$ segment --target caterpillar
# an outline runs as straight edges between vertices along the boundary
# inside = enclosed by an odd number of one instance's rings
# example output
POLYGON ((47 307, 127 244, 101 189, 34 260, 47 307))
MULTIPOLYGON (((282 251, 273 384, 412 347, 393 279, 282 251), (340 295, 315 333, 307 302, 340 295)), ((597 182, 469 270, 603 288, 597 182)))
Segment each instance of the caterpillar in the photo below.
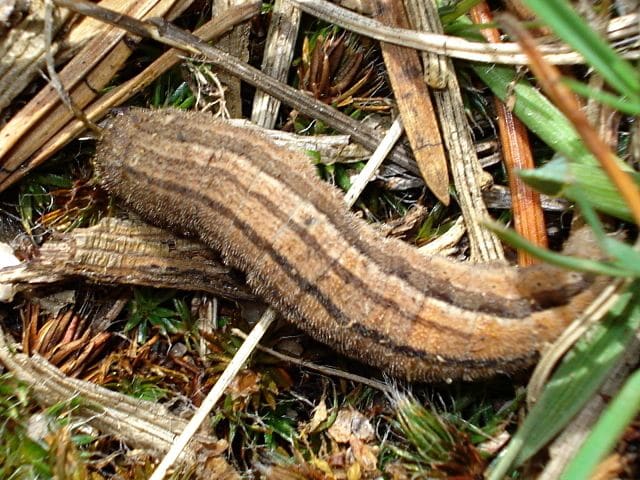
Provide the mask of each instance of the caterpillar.
MULTIPOLYGON (((276 145, 259 135, 212 119, 208 114, 167 110, 130 109, 109 119, 94 157, 96 175, 105 189, 150 223, 183 234, 196 236, 203 244, 219 252, 226 263, 246 273, 248 285, 285 318, 320 341, 345 354, 410 380, 432 381, 471 380, 521 370, 533 364, 546 344, 552 341, 588 305, 605 284, 603 279, 544 265, 521 268, 503 265, 477 265, 419 253, 401 240, 382 238, 368 224, 348 211, 337 189, 319 180, 306 156, 276 145)), ((566 249, 596 256, 597 246, 583 235, 576 234, 566 249)))

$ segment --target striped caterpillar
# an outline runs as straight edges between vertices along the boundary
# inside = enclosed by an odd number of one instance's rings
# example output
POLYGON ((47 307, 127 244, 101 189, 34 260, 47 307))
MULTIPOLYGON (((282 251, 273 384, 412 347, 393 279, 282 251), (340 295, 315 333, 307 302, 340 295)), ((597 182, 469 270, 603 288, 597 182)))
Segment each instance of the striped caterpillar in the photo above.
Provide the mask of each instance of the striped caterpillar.
MULTIPOLYGON (((409 379, 432 381, 479 378, 517 371, 533 364, 546 343, 553 341, 590 302, 603 286, 602 280, 544 265, 525 268, 461 263, 439 257, 426 257, 399 240, 381 238, 364 222, 348 212, 338 191, 318 179, 306 156, 279 147, 257 134, 216 121, 206 114, 132 109, 109 120, 97 149, 94 168, 101 183, 111 193, 152 224, 197 237, 206 245, 220 252, 226 263, 247 273, 248 285, 289 321, 340 352, 409 379)), ((574 238, 567 249, 581 248, 583 254, 596 255, 592 242, 574 238)))

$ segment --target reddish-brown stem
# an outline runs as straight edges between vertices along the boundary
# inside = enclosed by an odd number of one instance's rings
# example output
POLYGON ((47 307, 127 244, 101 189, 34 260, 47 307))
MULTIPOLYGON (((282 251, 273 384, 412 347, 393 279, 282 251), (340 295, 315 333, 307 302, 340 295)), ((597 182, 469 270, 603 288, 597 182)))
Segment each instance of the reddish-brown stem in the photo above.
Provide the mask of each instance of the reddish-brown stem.
MULTIPOLYGON (((512 199, 513 216, 515 229, 520 235, 539 246, 546 247, 548 244, 543 214, 539 194, 525 184, 517 174, 517 170, 533 168, 534 163, 526 128, 514 115, 501 100, 496 97, 494 99, 505 165, 507 171, 512 199)), ((472 20, 479 24, 489 23, 494 20, 486 2, 482 2, 474 7, 471 11, 472 20)), ((500 43, 500 34, 496 28, 485 28, 481 31, 487 42, 500 43)), ((536 263, 536 259, 525 251, 518 250, 518 263, 522 266, 530 265, 536 263)))

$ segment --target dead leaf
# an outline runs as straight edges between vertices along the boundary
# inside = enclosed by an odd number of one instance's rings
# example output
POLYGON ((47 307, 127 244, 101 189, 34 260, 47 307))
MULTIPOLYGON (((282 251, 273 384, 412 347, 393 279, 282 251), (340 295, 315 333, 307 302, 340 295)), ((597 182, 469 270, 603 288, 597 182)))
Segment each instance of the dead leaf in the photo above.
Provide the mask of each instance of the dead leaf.
POLYGON ((328 431, 332 439, 339 443, 349 443, 353 437, 365 442, 375 439, 375 432, 370 422, 365 415, 350 407, 345 409, 340 410, 335 421, 328 431))

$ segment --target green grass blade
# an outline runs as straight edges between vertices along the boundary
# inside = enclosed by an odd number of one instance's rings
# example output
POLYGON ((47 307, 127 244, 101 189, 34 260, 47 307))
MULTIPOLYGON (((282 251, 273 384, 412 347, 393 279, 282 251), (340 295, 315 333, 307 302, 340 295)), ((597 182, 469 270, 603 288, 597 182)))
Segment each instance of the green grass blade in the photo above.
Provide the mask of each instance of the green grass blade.
POLYGON ((634 337, 636 331, 640 326, 640 281, 633 281, 600 323, 596 324, 587 336, 583 337, 565 358, 544 390, 538 402, 533 408, 503 454, 498 459, 487 478, 491 480, 502 480, 510 470, 517 467, 536 453, 563 429, 597 391, 609 375, 634 337))
POLYGON ((636 371, 628 380, 596 423, 587 439, 561 477, 561 480, 570 480, 591 478, 591 475, 601 460, 605 458, 610 452, 627 427, 640 411, 640 371, 636 371))
POLYGON ((498 237, 516 248, 523 250, 540 259, 547 263, 571 270, 613 277, 623 277, 640 276, 640 269, 636 262, 631 262, 627 264, 620 262, 612 263, 565 255, 543 248, 539 247, 528 241, 519 235, 513 230, 507 228, 496 222, 485 222, 485 225, 493 231, 498 237))
POLYGON ((634 102, 640 101, 640 77, 638 71, 628 62, 619 55, 577 14, 565 0, 525 0, 526 4, 562 39, 582 55, 590 66, 591 66, 614 88, 622 95, 627 96, 634 102))
POLYGON ((635 116, 640 115, 640 103, 636 102, 631 102, 629 98, 625 97, 619 97, 608 92, 592 88, 582 82, 569 78, 564 78, 564 82, 575 92, 584 97, 591 98, 601 103, 609 106, 617 110, 622 113, 635 116))

